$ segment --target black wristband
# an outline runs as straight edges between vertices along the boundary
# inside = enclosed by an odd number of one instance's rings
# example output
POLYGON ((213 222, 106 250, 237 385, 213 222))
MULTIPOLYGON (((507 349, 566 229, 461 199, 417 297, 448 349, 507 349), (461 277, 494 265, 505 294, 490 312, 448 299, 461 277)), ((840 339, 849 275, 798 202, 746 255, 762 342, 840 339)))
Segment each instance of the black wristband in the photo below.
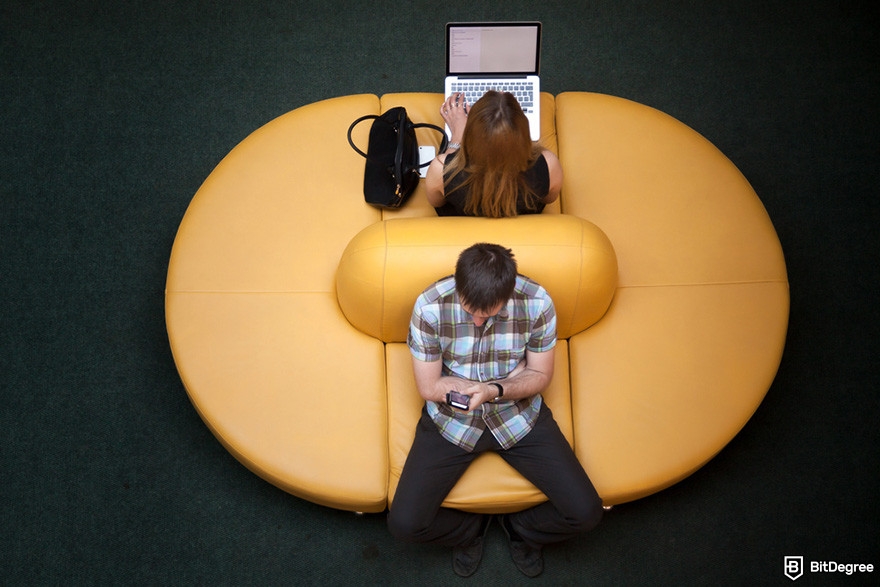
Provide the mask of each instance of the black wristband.
POLYGON ((497 400, 503 397, 504 393, 504 389, 502 385, 499 383, 495 382, 491 382, 487 385, 495 386, 496 387, 498 391, 498 395, 494 399, 493 401, 497 400))

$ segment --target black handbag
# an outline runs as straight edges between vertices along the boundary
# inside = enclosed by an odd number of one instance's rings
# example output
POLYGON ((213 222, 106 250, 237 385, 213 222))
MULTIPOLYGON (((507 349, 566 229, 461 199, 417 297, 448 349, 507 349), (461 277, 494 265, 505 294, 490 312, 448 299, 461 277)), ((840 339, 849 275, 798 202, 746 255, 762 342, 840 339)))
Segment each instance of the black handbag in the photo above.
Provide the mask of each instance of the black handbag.
POLYGON ((404 107, 397 106, 380 115, 366 115, 355 120, 348 129, 348 142, 354 150, 366 159, 364 177, 364 194, 366 203, 383 208, 398 208, 402 206, 418 186, 421 167, 427 166, 429 162, 420 165, 419 147, 416 138, 415 129, 420 128, 431 128, 441 133, 442 137, 440 152, 446 151, 447 138, 443 129, 433 124, 423 123, 414 124, 409 118, 404 107), (351 135, 354 128, 361 122, 370 119, 374 120, 370 128, 368 148, 366 153, 357 147, 352 140, 351 135))

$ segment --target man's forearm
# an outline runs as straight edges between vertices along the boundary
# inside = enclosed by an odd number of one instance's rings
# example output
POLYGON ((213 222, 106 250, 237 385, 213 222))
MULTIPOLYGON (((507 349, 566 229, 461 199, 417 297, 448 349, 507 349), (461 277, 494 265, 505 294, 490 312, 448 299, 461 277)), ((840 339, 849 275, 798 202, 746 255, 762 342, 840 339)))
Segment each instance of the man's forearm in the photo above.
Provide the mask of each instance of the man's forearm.
MULTIPOLYGON (((492 381, 486 382, 477 382, 451 376, 442 376, 428 385, 424 385, 419 388, 420 394, 425 400, 437 402, 445 402, 447 392, 453 390, 472 395, 479 392, 482 396, 484 401, 488 401, 498 396, 497 386, 489 385, 492 381)), ((550 382, 550 378, 546 373, 520 366, 505 378, 494 381, 502 385, 504 390, 503 397, 504 401, 523 399, 540 393, 546 389, 550 382)))
MULTIPOLYGON (((446 401, 446 394, 452 389, 476 399, 470 404, 474 407, 485 402, 494 400, 501 394, 495 385, 489 385, 493 381, 481 382, 471 381, 457 377, 441 375, 442 365, 439 361, 425 362, 414 360, 413 364, 416 383, 419 394, 427 401, 442 403, 446 401)), ((545 390, 552 379, 554 368, 554 353, 552 349, 543 353, 528 353, 526 358, 504 378, 496 381, 504 388, 503 401, 517 400, 533 396, 545 390)))
POLYGON ((503 400, 516 400, 530 397, 544 391, 548 386, 551 380, 551 376, 546 373, 525 367, 521 369, 519 367, 507 377, 496 382, 503 386, 504 390, 503 400))

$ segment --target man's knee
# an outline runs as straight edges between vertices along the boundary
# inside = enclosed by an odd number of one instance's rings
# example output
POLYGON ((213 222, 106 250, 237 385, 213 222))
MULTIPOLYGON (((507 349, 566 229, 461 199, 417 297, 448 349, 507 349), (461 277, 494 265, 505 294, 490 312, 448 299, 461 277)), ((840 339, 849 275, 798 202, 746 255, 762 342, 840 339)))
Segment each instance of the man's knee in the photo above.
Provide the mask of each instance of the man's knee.
POLYGON ((590 531, 600 523, 604 512, 602 500, 589 482, 585 481, 578 490, 569 492, 563 497, 559 496, 553 503, 569 531, 573 534, 577 534, 590 531))
POLYGON ((401 513, 400 510, 392 507, 387 514, 387 525, 390 532, 394 537, 400 540, 410 542, 418 542, 425 529, 417 526, 414 522, 415 517, 401 513))
POLYGON ((567 518, 572 527, 573 531, 578 533, 590 531, 598 525, 602 518, 604 511, 601 500, 597 496, 594 498, 579 500, 574 508, 567 513, 567 518))

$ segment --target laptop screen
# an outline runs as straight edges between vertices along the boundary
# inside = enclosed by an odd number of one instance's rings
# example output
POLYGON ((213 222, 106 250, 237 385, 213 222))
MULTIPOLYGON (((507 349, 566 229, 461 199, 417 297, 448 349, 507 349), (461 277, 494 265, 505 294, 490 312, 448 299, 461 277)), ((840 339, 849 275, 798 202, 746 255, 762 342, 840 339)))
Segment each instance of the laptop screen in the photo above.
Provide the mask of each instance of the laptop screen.
POLYGON ((525 23, 447 23, 447 75, 508 75, 512 74, 527 75, 538 75, 541 25, 538 21, 525 23))

